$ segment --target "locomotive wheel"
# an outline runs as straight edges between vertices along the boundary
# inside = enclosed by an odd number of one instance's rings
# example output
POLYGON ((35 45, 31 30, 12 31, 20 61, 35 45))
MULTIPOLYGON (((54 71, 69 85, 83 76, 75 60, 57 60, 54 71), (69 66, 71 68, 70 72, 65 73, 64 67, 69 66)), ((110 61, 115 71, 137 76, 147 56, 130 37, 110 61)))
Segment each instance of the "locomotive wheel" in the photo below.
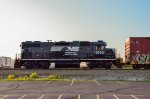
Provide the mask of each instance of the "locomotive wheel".
POLYGON ((150 64, 144 64, 143 68, 147 70, 149 70, 150 68, 150 64))
POLYGON ((105 69, 110 69, 112 67, 110 66, 106 66, 105 69))
POLYGON ((140 69, 140 67, 136 65, 133 65, 133 69, 140 69))
POLYGON ((87 62, 87 65, 89 69, 93 69, 94 67, 94 63, 92 62, 87 62))
POLYGON ((32 67, 30 66, 25 66, 26 69, 32 69, 32 67))
POLYGON ((49 68, 48 64, 47 66, 43 66, 43 69, 49 69, 49 68))
POLYGON ((42 66, 43 69, 49 69, 49 65, 44 65, 46 66, 42 66))
POLYGON ((112 65, 110 62, 106 62, 105 65, 105 69, 110 69, 112 65))
POLYGON ((93 66, 89 66, 89 69, 93 69, 94 67, 93 66))
POLYGON ((32 69, 33 67, 33 63, 29 62, 25 62, 24 65, 25 68, 28 69, 32 69))
POLYGON ((133 69, 137 69, 136 65, 133 65, 133 69))
POLYGON ((144 67, 145 70, 150 70, 150 67, 144 67))

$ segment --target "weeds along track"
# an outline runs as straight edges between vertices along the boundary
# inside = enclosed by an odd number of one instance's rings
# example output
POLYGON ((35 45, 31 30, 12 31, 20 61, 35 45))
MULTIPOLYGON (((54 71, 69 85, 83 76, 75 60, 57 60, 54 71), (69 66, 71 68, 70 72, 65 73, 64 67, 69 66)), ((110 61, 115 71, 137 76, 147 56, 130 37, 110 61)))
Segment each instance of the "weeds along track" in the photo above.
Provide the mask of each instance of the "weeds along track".
POLYGON ((62 78, 63 79, 67 79, 84 80, 124 80, 141 81, 146 81, 146 80, 150 81, 150 70, 141 70, 119 69, 108 70, 102 69, 85 70, 81 69, 50 69, 46 70, 42 69, 27 69, 29 70, 23 69, 9 69, 5 70, 0 70, 0 77, 3 78, 7 78, 7 76, 12 74, 16 76, 17 77, 22 76, 20 77, 24 77, 26 75, 30 75, 32 73, 36 73, 40 76, 38 77, 47 77, 52 74, 58 76, 59 74, 62 78))

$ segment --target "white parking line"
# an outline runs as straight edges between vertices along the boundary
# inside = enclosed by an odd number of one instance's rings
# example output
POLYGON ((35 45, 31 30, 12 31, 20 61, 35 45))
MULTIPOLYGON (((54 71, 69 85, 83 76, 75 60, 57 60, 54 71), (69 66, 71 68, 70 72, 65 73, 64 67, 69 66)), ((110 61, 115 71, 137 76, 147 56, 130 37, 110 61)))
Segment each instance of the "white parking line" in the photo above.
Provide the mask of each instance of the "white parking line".
POLYGON ((44 84, 42 85, 46 85, 50 83, 52 81, 49 81, 44 84))
POLYGON ((38 99, 42 99, 45 95, 43 93, 43 95, 38 98, 38 99))
POLYGON ((22 99, 27 95, 24 95, 19 98, 17 99, 22 99))
POLYGON ((136 99, 140 99, 136 97, 137 96, 132 95, 130 96, 136 99))
POLYGON ((78 99, 80 99, 80 95, 78 95, 78 99))
POLYGON ((96 81, 93 81, 100 86, 102 85, 96 81))
POLYGON ((119 97, 115 95, 112 95, 117 99, 119 99, 119 97))
POLYGON ((4 98, 8 97, 8 95, 4 95, 6 96, 0 98, 0 99, 4 99, 4 98))
POLYGON ((96 95, 97 99, 100 99, 99 95, 96 95))
POLYGON ((20 85, 23 84, 27 83, 29 81, 25 81, 21 83, 19 83, 20 85))
POLYGON ((73 85, 73 81, 72 79, 71 86, 73 85))
POLYGON ((62 95, 59 95, 58 99, 61 99, 62 95))
POLYGON ((119 83, 127 86, 129 84, 126 84, 120 81, 117 82, 119 83))
MULTIPOLYGON (((116 95, 119 96, 132 96, 130 95, 116 95)), ((148 96, 146 95, 135 95, 138 96, 148 96)))

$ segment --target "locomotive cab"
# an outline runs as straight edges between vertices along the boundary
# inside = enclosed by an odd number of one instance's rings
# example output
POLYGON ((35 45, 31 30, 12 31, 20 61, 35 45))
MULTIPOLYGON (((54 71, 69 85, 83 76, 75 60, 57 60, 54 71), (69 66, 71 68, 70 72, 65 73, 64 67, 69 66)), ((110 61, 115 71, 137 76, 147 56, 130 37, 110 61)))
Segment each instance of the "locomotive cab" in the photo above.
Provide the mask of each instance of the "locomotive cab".
POLYGON ((88 66, 90 69, 95 68, 101 68, 110 69, 112 65, 116 60, 116 54, 115 56, 116 52, 115 49, 110 48, 106 48, 106 43, 101 41, 97 41, 99 42, 94 42, 93 45, 93 52, 94 54, 93 59, 97 60, 96 61, 90 62, 88 62, 88 66))

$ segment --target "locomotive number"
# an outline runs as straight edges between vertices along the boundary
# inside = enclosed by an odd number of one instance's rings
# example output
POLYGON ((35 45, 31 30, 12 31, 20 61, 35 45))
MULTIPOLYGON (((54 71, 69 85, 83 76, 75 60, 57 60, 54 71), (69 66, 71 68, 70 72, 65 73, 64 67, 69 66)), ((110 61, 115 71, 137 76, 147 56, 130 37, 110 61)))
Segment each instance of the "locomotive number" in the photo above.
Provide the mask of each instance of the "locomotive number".
POLYGON ((104 54, 104 51, 96 51, 96 54, 104 54))

